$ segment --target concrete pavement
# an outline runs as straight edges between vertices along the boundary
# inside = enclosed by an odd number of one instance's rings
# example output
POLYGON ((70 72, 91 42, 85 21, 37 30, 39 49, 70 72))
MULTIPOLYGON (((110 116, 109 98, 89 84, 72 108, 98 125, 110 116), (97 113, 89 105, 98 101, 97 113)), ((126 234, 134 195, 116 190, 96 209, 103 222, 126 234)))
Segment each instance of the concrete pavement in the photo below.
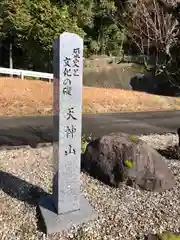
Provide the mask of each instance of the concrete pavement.
MULTIPOLYGON (((93 137, 97 137, 106 134, 114 132, 123 132, 136 135, 145 134, 155 133, 159 134, 168 133, 176 133, 178 128, 180 127, 180 111, 171 111, 167 112, 152 112, 130 113, 115 113, 93 114, 84 114, 82 124, 82 134, 92 134, 93 137)), ((28 116, 26 117, 0 117, 0 146, 5 145, 17 146, 26 145, 30 145, 34 148, 38 143, 47 142, 53 142, 53 116, 28 116)))
POLYGON ((103 135, 107 133, 120 131, 131 134, 138 134, 136 135, 154 133, 160 134, 168 132, 177 132, 177 128, 180 127, 180 111, 170 111, 168 112, 152 112, 130 113, 108 113, 104 114, 88 115, 84 116, 85 120, 83 123, 83 130, 85 133, 88 129, 88 133, 91 128, 91 133, 96 136, 103 135))

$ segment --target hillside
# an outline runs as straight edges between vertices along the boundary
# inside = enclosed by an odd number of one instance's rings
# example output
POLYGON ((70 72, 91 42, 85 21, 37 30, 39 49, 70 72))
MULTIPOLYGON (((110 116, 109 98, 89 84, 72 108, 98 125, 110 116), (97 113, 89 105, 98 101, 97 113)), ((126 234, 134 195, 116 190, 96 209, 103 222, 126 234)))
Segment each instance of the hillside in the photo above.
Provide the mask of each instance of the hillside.
MULTIPOLYGON (((128 91, 116 89, 94 88, 83 88, 83 113, 101 113, 108 112, 149 111, 176 110, 180 110, 180 99, 176 98, 159 96, 136 92, 134 91, 128 91)), ((52 114, 52 98, 53 88, 52 83, 34 80, 25 80, 1 77, 0 80, 0 116, 6 116, 39 115, 48 115, 52 114)))

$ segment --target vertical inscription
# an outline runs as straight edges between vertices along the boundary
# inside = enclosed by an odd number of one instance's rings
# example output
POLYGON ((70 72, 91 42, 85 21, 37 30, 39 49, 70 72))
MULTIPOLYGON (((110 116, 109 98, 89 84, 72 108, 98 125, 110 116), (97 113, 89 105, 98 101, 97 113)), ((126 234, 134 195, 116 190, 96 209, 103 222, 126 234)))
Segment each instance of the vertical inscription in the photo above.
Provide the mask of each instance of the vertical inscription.
POLYGON ((57 205, 58 213, 60 213, 79 209, 80 185, 80 169, 81 147, 81 132, 82 110, 82 85, 83 51, 83 41, 80 37, 75 34, 69 33, 63 33, 59 39, 59 60, 60 64, 59 71, 59 118, 58 125, 59 123, 59 128, 58 151, 58 158, 56 157, 58 164, 58 170, 57 189, 53 191, 58 193, 57 205))

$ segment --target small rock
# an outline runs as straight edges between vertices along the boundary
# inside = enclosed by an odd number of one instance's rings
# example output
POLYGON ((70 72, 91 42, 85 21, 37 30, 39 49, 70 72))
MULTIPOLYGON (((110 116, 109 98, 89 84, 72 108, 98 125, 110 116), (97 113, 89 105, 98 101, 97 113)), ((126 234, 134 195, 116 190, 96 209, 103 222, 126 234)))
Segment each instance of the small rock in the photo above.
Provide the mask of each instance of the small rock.
POLYGON ((146 238, 144 239, 147 240, 159 240, 159 239, 156 235, 152 234, 148 234, 146 238))
POLYGON ((177 130, 179 141, 179 147, 180 145, 180 128, 178 128, 178 132, 177 130))

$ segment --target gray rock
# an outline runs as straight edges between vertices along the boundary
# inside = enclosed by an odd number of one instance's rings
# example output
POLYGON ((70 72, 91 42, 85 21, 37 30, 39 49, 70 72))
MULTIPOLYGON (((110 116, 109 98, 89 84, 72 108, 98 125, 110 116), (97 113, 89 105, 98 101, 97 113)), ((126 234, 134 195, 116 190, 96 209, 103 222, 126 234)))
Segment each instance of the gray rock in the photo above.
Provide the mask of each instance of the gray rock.
POLYGON ((121 183, 125 181, 127 185, 134 187, 138 187, 145 190, 152 191, 160 192, 171 189, 175 185, 175 181, 170 171, 162 157, 156 150, 152 148, 143 141, 134 136, 132 136, 122 133, 115 133, 117 134, 112 134, 96 139, 92 141, 88 144, 85 152, 82 158, 82 168, 88 172, 93 176, 98 179, 111 186, 120 187, 121 183))
POLYGON ((156 93, 157 87, 157 81, 156 81, 154 76, 153 73, 149 72, 144 72, 146 73, 138 73, 132 78, 131 79, 129 85, 130 85, 132 90, 141 91, 149 93, 156 93))
POLYGON ((159 240, 159 238, 154 234, 148 234, 146 238, 144 239, 147 240, 159 240))

